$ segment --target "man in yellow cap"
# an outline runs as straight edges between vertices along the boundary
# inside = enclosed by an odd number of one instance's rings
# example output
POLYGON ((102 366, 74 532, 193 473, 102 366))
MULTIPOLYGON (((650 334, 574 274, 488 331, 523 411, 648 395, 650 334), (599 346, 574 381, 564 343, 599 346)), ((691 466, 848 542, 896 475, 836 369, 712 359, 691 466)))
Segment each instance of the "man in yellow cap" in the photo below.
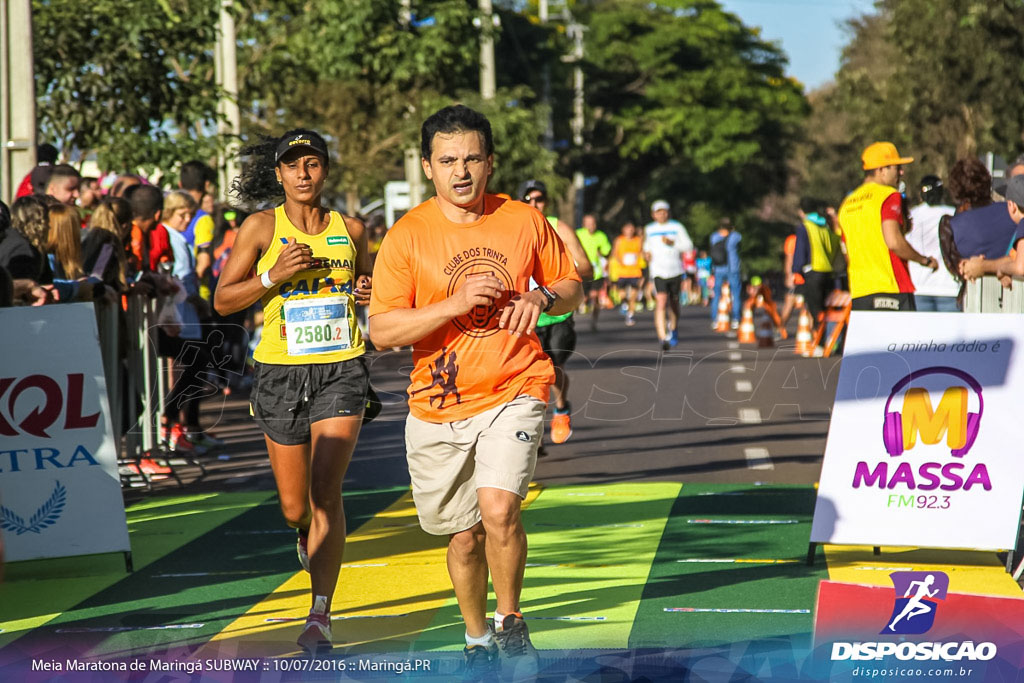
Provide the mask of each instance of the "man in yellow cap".
POLYGON ((912 261, 935 270, 938 266, 936 259, 919 254, 906 240, 904 236, 908 228, 903 209, 903 199, 898 187, 904 166, 914 159, 901 157, 893 143, 875 142, 867 147, 862 155, 865 182, 843 200, 838 217, 846 249, 853 310, 915 311, 914 289, 906 263, 912 261))

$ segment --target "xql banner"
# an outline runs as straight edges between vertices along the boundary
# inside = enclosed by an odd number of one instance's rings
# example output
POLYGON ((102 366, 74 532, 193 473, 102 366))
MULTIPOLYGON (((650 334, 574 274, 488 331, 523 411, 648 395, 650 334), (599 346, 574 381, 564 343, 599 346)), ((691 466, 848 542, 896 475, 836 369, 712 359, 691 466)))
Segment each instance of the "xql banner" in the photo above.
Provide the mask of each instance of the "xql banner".
POLYGON ((130 550, 116 461, 115 438, 112 432, 95 318, 92 304, 65 304, 48 306, 0 309, 0 325, 5 331, 0 337, 0 527, 8 561, 130 550))
POLYGON ((1024 387, 1024 367, 1021 362, 1024 327, 1017 317, 988 314, 890 313, 852 312, 818 491, 811 538, 814 542, 954 548, 1003 549, 1015 547, 1024 489, 1024 418, 1019 403, 1024 387))

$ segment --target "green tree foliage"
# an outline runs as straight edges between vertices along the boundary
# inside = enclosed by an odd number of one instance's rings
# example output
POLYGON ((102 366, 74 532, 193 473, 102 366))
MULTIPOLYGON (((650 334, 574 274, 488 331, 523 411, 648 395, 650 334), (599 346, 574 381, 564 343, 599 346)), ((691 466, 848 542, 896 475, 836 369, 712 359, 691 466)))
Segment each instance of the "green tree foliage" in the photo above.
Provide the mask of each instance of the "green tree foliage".
POLYGON ((834 85, 812 97, 813 111, 806 128, 806 143, 797 157, 806 161, 801 192, 838 201, 860 181, 859 155, 865 146, 876 140, 889 140, 917 160, 906 169, 909 185, 928 172, 944 175, 957 159, 992 151, 1011 158, 1024 149, 1024 90, 1019 86, 1024 76, 1024 3, 980 0, 880 0, 877 13, 849 22, 850 35, 834 85))
POLYGON ((590 149, 584 160, 588 174, 601 178, 591 197, 607 219, 644 218, 649 201, 659 196, 669 199, 678 211, 699 199, 722 214, 754 206, 768 193, 786 188, 786 163, 807 107, 800 85, 784 76, 785 57, 776 45, 767 42, 716 3, 703 0, 667 0, 656 2, 597 0, 587 4, 588 103, 593 113, 590 149))
POLYGON ((112 0, 33 0, 33 42, 40 138, 53 141, 68 154, 74 149, 86 154, 96 152, 101 167, 122 171, 169 169, 181 161, 214 156, 218 141, 213 134, 217 99, 212 52, 219 3, 212 0, 166 0, 126 4, 112 0))
POLYGON ((411 3, 412 15, 403 17, 401 3, 360 0, 305 2, 290 0, 261 0, 247 4, 238 25, 245 55, 240 59, 240 77, 244 85, 240 99, 248 104, 244 132, 277 135, 287 129, 300 126, 318 129, 332 146, 335 162, 327 192, 335 196, 345 196, 348 207, 357 205, 359 196, 379 194, 385 181, 402 177, 402 148, 417 144, 418 126, 427 113, 423 101, 437 101, 440 94, 452 99, 457 91, 473 82, 478 48, 469 5, 461 0, 420 0, 411 3))

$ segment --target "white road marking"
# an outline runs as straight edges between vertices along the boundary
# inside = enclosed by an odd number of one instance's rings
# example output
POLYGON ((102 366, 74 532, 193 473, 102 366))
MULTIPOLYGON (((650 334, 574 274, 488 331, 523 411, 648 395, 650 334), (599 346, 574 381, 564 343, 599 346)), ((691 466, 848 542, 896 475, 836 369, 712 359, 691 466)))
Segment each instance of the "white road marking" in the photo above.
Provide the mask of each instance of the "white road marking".
POLYGON ((761 447, 744 448, 744 454, 747 460, 747 465, 749 469, 767 470, 771 470, 775 468, 770 458, 768 449, 761 447))
POLYGON ((752 392, 753 389, 752 382, 745 380, 741 380, 736 382, 736 390, 739 392, 752 392))
POLYGON ((758 408, 741 408, 739 411, 739 421, 746 424, 760 424, 762 420, 761 414, 758 408))

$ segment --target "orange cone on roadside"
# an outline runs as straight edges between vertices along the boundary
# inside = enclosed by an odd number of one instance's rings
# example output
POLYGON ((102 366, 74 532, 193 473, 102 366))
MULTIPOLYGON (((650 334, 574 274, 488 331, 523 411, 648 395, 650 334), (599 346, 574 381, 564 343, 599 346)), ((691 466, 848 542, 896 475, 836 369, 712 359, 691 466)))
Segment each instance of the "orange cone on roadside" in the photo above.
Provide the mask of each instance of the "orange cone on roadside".
POLYGON ((718 309, 714 330, 716 332, 728 332, 730 328, 730 318, 729 313, 730 307, 730 303, 726 297, 723 289, 723 295, 719 298, 718 309))
POLYGON ((774 336, 775 332, 772 317, 766 307, 762 306, 758 308, 756 330, 756 337, 759 348, 767 348, 774 347, 774 336))
POLYGON ((798 328, 795 339, 796 341, 794 352, 799 355, 808 356, 813 352, 814 344, 812 336, 812 329, 813 321, 810 314, 805 307, 801 311, 798 321, 798 328))
POLYGON ((754 318, 750 301, 743 306, 742 315, 737 338, 738 343, 751 344, 757 342, 757 338, 755 333, 754 318))

